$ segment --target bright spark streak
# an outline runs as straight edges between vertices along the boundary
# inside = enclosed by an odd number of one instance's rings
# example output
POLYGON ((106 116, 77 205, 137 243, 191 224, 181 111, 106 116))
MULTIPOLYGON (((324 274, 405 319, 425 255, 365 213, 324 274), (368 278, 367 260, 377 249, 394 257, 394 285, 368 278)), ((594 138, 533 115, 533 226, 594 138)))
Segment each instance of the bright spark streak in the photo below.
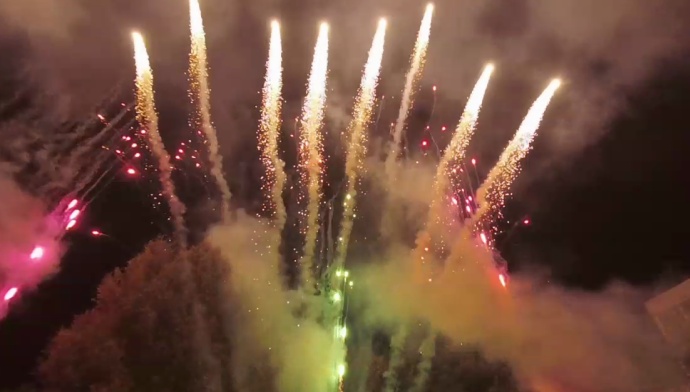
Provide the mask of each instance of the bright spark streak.
POLYGON ((229 211, 229 204, 231 196, 230 189, 222 170, 222 157, 219 151, 219 144, 216 131, 211 120, 210 89, 209 90, 207 51, 202 16, 198 0, 190 0, 190 23, 191 47, 189 71, 190 79, 190 97, 197 110, 195 121, 202 129, 208 141, 210 168, 211 173, 220 189, 222 196, 221 213, 224 221, 229 211))
POLYGON ((103 235, 100 231, 96 230, 92 230, 91 233, 94 236, 101 236, 103 235))
POLYGON ((367 143, 367 127, 371 120, 376 98, 376 92, 384 50, 385 38, 387 23, 386 19, 380 19, 369 53, 367 62, 365 66, 354 108, 353 118, 348 129, 350 141, 346 158, 345 171, 347 182, 346 198, 344 202, 343 220, 341 224, 340 236, 342 240, 338 244, 334 266, 339 269, 344 263, 355 214, 355 205, 357 190, 358 175, 364 170, 364 159, 366 155, 367 143))
MULTIPOLYGON (((161 185, 169 205, 178 243, 184 248, 186 244, 186 229, 184 223, 184 213, 187 207, 176 197, 175 187, 171 177, 172 173, 172 168, 169 155, 165 149, 158 127, 158 116, 155 106, 153 83, 153 73, 150 65, 149 58, 143 38, 140 33, 134 32, 132 36, 134 45, 136 70, 136 110, 137 120, 141 126, 148 129, 148 139, 151 150, 158 161, 161 185)), ((134 169, 129 168, 127 173, 134 174, 134 169)))
POLYGON ((80 215, 81 211, 79 210, 74 210, 70 215, 68 219, 70 220, 74 220, 80 215))
MULTIPOLYGON (((433 196, 424 231, 420 235, 418 241, 418 248, 423 246, 428 247, 438 230, 442 228, 444 223, 448 224, 448 219, 443 215, 444 209, 444 201, 449 190, 454 191, 459 183, 455 168, 465 158, 467 148, 474 133, 482 103, 494 68, 493 64, 487 64, 474 87, 462 114, 454 134, 437 168, 436 176, 433 188, 433 196)), ((441 247, 446 246, 440 242, 441 247)))
POLYGON ((321 130, 323 125, 328 65, 328 41, 329 25, 321 22, 310 73, 307 96, 304 103, 300 125, 300 164, 302 172, 302 183, 307 185, 308 204, 306 214, 306 226, 304 255, 302 259, 302 282, 307 284, 311 277, 316 238, 318 231, 318 214, 321 197, 323 152, 321 130))
POLYGON ((279 158, 279 144, 281 119, 282 61, 282 48, 280 26, 279 22, 275 20, 271 22, 271 33, 265 79, 263 88, 262 109, 258 136, 262 162, 265 170, 262 185, 262 189, 267 197, 264 207, 265 212, 276 219, 275 225, 276 231, 281 232, 286 220, 286 211, 282 196, 282 192, 286 182, 286 175, 283 168, 285 163, 279 158))
POLYGON ((501 284, 504 288, 507 287, 507 282, 505 277, 504 274, 500 273, 498 277, 501 284))
POLYGON ((77 222, 76 220, 72 220, 68 222, 65 229, 68 230, 72 229, 76 224, 77 222))
POLYGON ((33 250, 30 255, 30 259, 33 260, 37 260, 41 259, 44 255, 44 248, 39 246, 36 246, 33 250))
POLYGON ((402 101, 393 133, 393 142, 386 161, 386 171, 390 181, 395 177, 395 162, 400 151, 400 146, 407 117, 412 106, 413 102, 413 96, 415 88, 423 70, 430 36, 432 18, 434 9, 434 5, 430 3, 426 6, 425 13, 419 29, 411 60, 410 67, 406 76, 406 81, 402 96, 402 101))
POLYGON ((16 287, 12 287, 6 292, 4 296, 4 300, 5 302, 9 301, 14 297, 15 297, 18 292, 18 288, 16 287))
POLYGON ((477 192, 477 198, 481 207, 476 216, 475 220, 476 224, 485 227, 490 227, 493 220, 501 216, 511 186, 521 169, 521 161, 529 152, 544 114, 550 102, 562 82, 558 79, 554 79, 534 102, 513 138, 503 152, 497 164, 493 167, 484 183, 477 192))
POLYGON ((67 210, 71 210, 73 208, 78 204, 78 200, 76 199, 73 199, 69 204, 68 203, 67 210))

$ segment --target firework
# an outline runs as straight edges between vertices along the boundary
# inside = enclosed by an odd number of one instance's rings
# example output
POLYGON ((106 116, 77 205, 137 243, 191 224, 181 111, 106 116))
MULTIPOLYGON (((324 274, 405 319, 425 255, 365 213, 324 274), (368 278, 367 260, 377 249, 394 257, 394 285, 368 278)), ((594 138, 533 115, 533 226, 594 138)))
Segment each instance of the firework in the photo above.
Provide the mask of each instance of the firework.
POLYGON ((347 250, 355 212, 356 187, 359 173, 363 170, 363 160, 366 154, 367 135, 366 130, 371 119, 375 101, 375 95, 383 54, 386 28, 387 24, 386 19, 381 19, 374 37, 362 78, 354 109, 353 118, 349 127, 349 134, 350 140, 346 160, 345 173, 347 177, 347 185, 344 203, 343 221, 340 232, 335 267, 340 268, 344 262, 347 250))
POLYGON ((487 87, 495 66, 489 63, 484 69, 469 98, 455 132, 438 166, 433 191, 432 200, 424 231, 419 236, 417 243, 417 252, 430 247, 433 233, 444 225, 441 224, 447 221, 444 217, 443 209, 447 192, 457 181, 453 181, 457 176, 457 167, 465 158, 467 148, 475 130, 478 117, 487 87))
MULTIPOLYGON (((335 278, 334 285, 344 292, 345 285, 347 280, 342 278, 343 273, 347 279, 347 271, 343 272, 340 270, 344 263, 355 214, 356 188, 359 174, 363 169, 363 159, 366 154, 367 128, 371 120, 376 98, 375 94, 384 51, 385 34, 387 23, 385 19, 380 19, 369 53, 367 62, 365 66, 354 108, 353 118, 348 128, 349 144, 346 160, 345 172, 347 179, 347 185, 343 209, 343 219, 341 226, 334 267, 337 272, 335 278)), ((337 319, 335 323, 337 336, 344 340, 346 336, 346 328, 343 311, 344 307, 344 301, 337 301, 335 315, 337 319)), ((339 389, 343 388, 344 366, 342 372, 338 369, 339 379, 339 389)), ((343 361, 345 355, 343 350, 343 361)))
POLYGON ((426 7, 425 13, 421 23, 417 38, 411 58, 411 63, 406 78, 405 86, 403 92, 401 105, 393 133, 393 142, 386 161, 386 171, 390 181, 394 178, 395 162, 400 151, 400 144, 402 140, 403 132, 407 117, 413 103, 413 95, 424 66, 430 35, 433 12, 434 8, 433 4, 429 3, 426 7))
POLYGON ((135 50, 137 103, 136 108, 138 122, 147 129, 149 143, 152 151, 158 161, 163 192, 168 201, 175 231, 176 238, 182 248, 186 246, 186 230, 184 222, 185 205, 176 197, 174 184, 171 177, 172 169, 170 162, 170 157, 166 151, 158 129, 158 116, 155 107, 153 85, 153 75, 150 65, 148 56, 143 38, 140 33, 134 32, 132 36, 135 50))
POLYGON ((222 157, 219 151, 219 145, 216 133, 211 120, 210 109, 210 92, 208 78, 208 68, 205 36, 202 17, 198 0, 190 0, 190 26, 191 42, 190 65, 190 98, 197 108, 196 119, 196 125, 201 127, 208 141, 210 165, 210 171, 222 193, 221 213, 224 221, 229 211, 229 203, 231 196, 230 188, 223 174, 222 167, 222 157))
POLYGON ((550 101, 561 83, 559 79, 554 79, 533 104, 513 138, 500 157, 498 163, 493 167, 484 183, 477 192, 480 208, 474 219, 474 224, 476 229, 493 227, 493 220, 499 217, 507 199, 511 185, 521 170, 520 161, 527 155, 531 148, 533 140, 550 101))
POLYGON ((282 197, 282 192, 287 179, 283 168, 284 164, 279 155, 279 136, 281 121, 282 57, 280 26, 277 21, 272 21, 271 26, 271 34, 268 60, 266 66, 266 73, 263 91, 261 118, 258 136, 259 146, 261 153, 261 158, 265 171, 262 183, 264 194, 268 196, 263 210, 268 215, 275 218, 275 228, 280 234, 286 221, 286 209, 282 197))
POLYGON ((316 238, 318 231, 318 214, 321 197, 323 156, 321 131, 323 124, 324 111, 326 96, 326 88, 328 64, 328 39, 329 27, 327 23, 322 23, 320 27, 309 78, 308 89, 300 121, 300 163, 302 174, 302 184, 307 185, 307 192, 308 204, 306 212, 305 242, 302 260, 302 282, 306 285, 310 282, 316 238))

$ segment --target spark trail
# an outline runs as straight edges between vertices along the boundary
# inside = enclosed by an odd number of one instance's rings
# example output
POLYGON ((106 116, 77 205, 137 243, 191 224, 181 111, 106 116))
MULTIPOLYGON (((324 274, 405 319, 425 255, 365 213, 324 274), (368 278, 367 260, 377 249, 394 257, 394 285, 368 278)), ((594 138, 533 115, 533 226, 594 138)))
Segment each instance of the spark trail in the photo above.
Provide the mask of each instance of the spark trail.
MULTIPOLYGON (((345 174, 347 178, 347 186, 343 209, 343 214, 335 260, 333 268, 339 272, 334 275, 333 287, 337 287, 340 293, 344 293, 347 280, 347 273, 341 271, 346 257, 349 240, 355 216, 355 206, 358 178, 358 174, 364 170, 363 161, 366 154, 367 142, 367 128, 371 120, 376 98, 376 92, 383 55, 387 23, 386 19, 380 19, 368 56, 362 77, 353 112, 353 118, 348 128, 348 135, 350 139, 346 159, 345 174), (346 274, 343 280, 342 274, 346 274)), ((334 304, 336 309, 334 313, 335 319, 333 323, 337 337, 345 340, 347 328, 345 324, 344 301, 338 301, 334 304)), ((345 363, 346 352, 342 349, 342 355, 338 363, 345 363)), ((343 388, 344 379, 340 374, 339 379, 339 389, 343 388)))
POLYGON ((347 177, 347 187, 345 196, 343 217, 335 261, 335 268, 341 268, 344 263, 355 214, 356 188, 358 180, 358 174, 364 169, 363 160, 366 154, 367 144, 367 127, 371 120, 376 97, 376 91, 383 55, 387 23, 385 19, 381 19, 374 37, 362 78, 353 113, 353 118, 349 126, 349 134, 350 140, 346 158, 345 173, 347 177))
POLYGON ((190 24, 191 46, 189 72, 190 76, 190 99, 197 108, 194 121, 196 126, 200 126, 208 141, 209 149, 210 171, 222 193, 221 215, 224 221, 229 213, 229 205, 231 194, 229 186, 223 174, 222 156, 219 151, 219 144, 216 132, 211 121, 210 106, 210 92, 208 78, 208 67, 206 43, 202 17, 198 0, 190 0, 190 24))
MULTIPOLYGON (((301 262, 301 281, 306 286, 310 286, 316 238, 318 233, 318 216, 322 190, 323 151, 321 132, 323 123, 326 95, 326 87, 328 67, 328 44, 329 24, 321 23, 310 72, 307 95, 305 99, 300 124, 300 144, 299 149, 302 184, 306 184, 308 202, 307 209, 303 214, 306 219, 304 251, 301 262)), ((303 199, 304 192, 300 192, 303 199)))
POLYGON ((493 64, 489 64, 484 67, 483 72, 474 87, 462 114, 453 136, 438 165, 433 190, 432 200, 425 227, 418 237, 416 251, 420 252, 428 250, 432 244, 432 239, 439 237, 441 249, 445 247, 442 236, 437 236, 439 230, 442 230, 447 221, 443 210, 448 190, 452 188, 457 179, 457 167, 466 157, 467 148, 475 130, 479 114, 487 87, 494 69, 493 64))
POLYGON ((411 60, 410 68, 406 76, 406 82, 403 92, 401 104, 393 133, 393 141, 387 157, 385 167, 389 181, 393 181, 395 177, 396 165, 396 161, 400 151, 401 142, 406 120, 413 103, 413 95, 424 67, 430 35, 432 18, 434 9, 434 5, 430 3, 426 6, 425 13, 419 29, 411 60))
POLYGON ((277 248, 280 244, 280 234, 286 221, 286 209, 282 197, 282 192, 287 179, 283 168, 284 164, 279 155, 279 136, 281 121, 282 57, 280 26, 275 20, 271 24, 271 35, 263 93, 261 117, 258 136, 259 147, 261 152, 261 158, 265 171, 262 183, 262 188, 267 198, 264 205, 264 212, 275 219, 275 226, 278 244, 273 245, 277 248))
POLYGON ((186 247, 186 236, 187 232, 184 222, 185 205, 177 198, 174 184, 171 177, 172 169, 170 162, 170 157, 165 149, 158 127, 158 115, 155 107, 153 83, 153 75, 145 43, 141 34, 134 32, 132 36, 134 46, 136 70, 136 107, 137 119, 141 126, 147 129, 149 137, 148 139, 152 152, 158 161, 162 188, 169 205, 176 239, 181 247, 186 247))
POLYGON ((497 164, 493 167, 484 183, 477 192, 477 197, 480 207, 473 221, 473 228, 479 230, 488 229, 492 230, 494 220, 499 217, 507 199, 511 186, 521 169, 521 161, 528 153, 532 147, 532 143, 548 105, 562 82, 558 79, 553 79, 547 87, 533 104, 522 122, 513 138, 501 155, 497 164))

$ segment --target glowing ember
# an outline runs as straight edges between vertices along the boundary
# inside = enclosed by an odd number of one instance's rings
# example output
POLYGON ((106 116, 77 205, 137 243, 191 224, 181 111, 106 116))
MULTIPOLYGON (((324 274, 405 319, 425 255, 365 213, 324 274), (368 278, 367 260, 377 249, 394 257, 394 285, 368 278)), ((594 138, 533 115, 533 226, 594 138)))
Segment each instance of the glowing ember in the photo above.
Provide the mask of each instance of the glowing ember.
POLYGON ((507 286, 507 282, 504 274, 500 273, 498 277, 501 284, 504 288, 507 286))
POLYGON ((94 236, 101 236, 103 235, 100 231, 96 230, 92 230, 91 233, 94 236))
POLYGON ((78 204, 78 200, 76 199, 74 199, 68 204, 67 209, 68 210, 69 210, 73 208, 78 204))
POLYGON ((131 175, 132 175, 136 174, 136 170, 132 168, 128 168, 130 169, 127 169, 127 173, 131 175))
POLYGON ((30 259, 33 260, 37 260, 42 258, 44 254, 44 248, 39 246, 36 246, 33 250, 30 255, 30 259))
POLYGON ((79 216, 81 211, 79 210, 75 210, 70 214, 69 219, 70 220, 74 220, 79 216))
POLYGON ((5 293, 4 297, 4 301, 8 301, 15 297, 18 292, 18 288, 14 287, 12 287, 5 293))
POLYGON ((66 227, 66 230, 69 230, 73 228, 76 224, 77 223, 76 220, 72 220, 70 221, 69 221, 66 227))
POLYGON ((488 240, 486 234, 482 232, 480 235, 481 240, 486 246, 488 242, 488 240))

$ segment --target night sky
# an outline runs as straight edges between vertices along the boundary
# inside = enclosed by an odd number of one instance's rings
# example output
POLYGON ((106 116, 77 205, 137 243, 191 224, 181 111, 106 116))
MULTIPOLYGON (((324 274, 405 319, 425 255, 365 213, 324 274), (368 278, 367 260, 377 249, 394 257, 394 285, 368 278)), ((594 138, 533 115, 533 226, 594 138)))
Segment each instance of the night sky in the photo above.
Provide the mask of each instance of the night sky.
MULTIPOLYGON (((452 33, 453 12, 443 12, 444 2, 439 2, 438 29, 433 31, 427 73, 410 119, 408 138, 416 155, 424 152, 420 145, 432 103, 430 87, 436 83, 440 90, 430 128, 441 141, 440 126, 454 127, 466 96, 486 57, 496 61, 498 72, 489 89, 471 154, 478 158, 479 176, 485 175, 535 97, 553 75, 562 77, 565 82, 550 108, 505 213, 507 221, 528 216, 532 224, 512 231, 496 239, 512 270, 546 269, 555 282, 590 290, 600 289, 614 279, 645 286, 682 279, 690 270, 690 244, 685 237, 690 216, 690 181, 686 172, 690 165, 690 45, 676 43, 690 38, 682 29, 663 39, 642 42, 633 32, 657 23, 663 15, 637 20, 644 10, 620 15, 635 22, 603 28, 592 18, 591 53, 586 44, 567 46, 535 19, 532 2, 519 0, 517 8, 497 10, 493 0, 483 8, 476 5, 469 14, 479 15, 467 37, 461 28, 452 33), (434 39, 466 48, 445 50, 434 39), (608 47, 595 39, 606 40, 615 35, 608 47), (449 68, 454 58, 462 71, 449 68), (524 53, 514 47, 524 43, 524 53)), ((186 138, 187 109, 185 94, 184 1, 180 1, 158 20, 154 20, 156 5, 142 5, 140 15, 118 8, 116 16, 104 17, 103 33, 86 37, 93 24, 82 20, 63 32, 68 36, 54 46, 43 34, 56 26, 36 23, 35 28, 0 27, 0 47, 5 54, 0 59, 0 123, 8 124, 24 107, 3 107, 23 86, 15 81, 31 77, 34 87, 57 80, 60 100, 71 118, 86 118, 95 101, 124 79, 121 98, 131 97, 128 81, 133 75, 126 32, 133 24, 151 32, 150 45, 156 74, 158 101, 164 138, 169 147, 186 138), (79 38, 92 45, 102 38, 108 49, 99 60, 92 47, 75 45, 79 38), (25 64, 59 58, 53 71, 48 61, 34 67, 25 64), (173 18, 181 20, 177 29, 164 27, 173 18), (85 64, 80 77, 73 67, 80 60, 85 64), (34 77, 46 71, 46 78, 34 77)), ((279 15, 286 26, 286 71, 284 132, 289 132, 301 98, 318 15, 334 16, 332 87, 344 101, 354 92, 364 51, 349 56, 342 31, 351 27, 353 19, 336 19, 340 8, 313 2, 313 7, 292 7, 280 2, 271 2, 269 11, 257 11, 253 6, 239 1, 234 8, 209 15, 208 26, 229 15, 239 23, 220 29, 208 29, 215 118, 219 131, 234 126, 243 130, 220 134, 228 177, 234 194, 233 206, 257 210, 259 168, 253 135, 258 115, 259 96, 267 38, 265 32, 265 14, 279 15), (232 54, 241 42, 254 48, 232 54)), ((78 230, 63 239, 67 246, 59 272, 16 301, 5 319, 0 321, 0 387, 13 387, 31 380, 35 363, 53 334, 91 306, 99 281, 114 268, 121 267, 149 241, 165 233, 165 213, 152 208, 148 194, 149 184, 118 174, 92 203, 78 230), (98 228, 113 239, 89 236, 87 228, 98 228)), ((398 94, 423 5, 408 1, 409 10, 392 15, 392 35, 398 35, 383 63, 382 93, 398 94)), ((199 179, 176 176, 182 198, 191 206, 188 218, 197 241, 214 221, 213 193, 203 188, 199 179)), ((25 107, 33 105, 43 96, 38 86, 27 91, 25 107)), ((367 41, 370 28, 356 32, 352 45, 367 41)), ((9 9, 0 13, 1 20, 26 15, 9 9)), ((0 136, 6 145, 12 136, 3 125, 0 136)), ((591 28, 580 26, 569 38, 591 28)), ((12 160, 12 154, 0 154, 0 160, 12 160)), ((374 10, 385 10, 387 5, 381 1, 374 10)), ((328 113, 334 123, 338 113, 328 113)))

